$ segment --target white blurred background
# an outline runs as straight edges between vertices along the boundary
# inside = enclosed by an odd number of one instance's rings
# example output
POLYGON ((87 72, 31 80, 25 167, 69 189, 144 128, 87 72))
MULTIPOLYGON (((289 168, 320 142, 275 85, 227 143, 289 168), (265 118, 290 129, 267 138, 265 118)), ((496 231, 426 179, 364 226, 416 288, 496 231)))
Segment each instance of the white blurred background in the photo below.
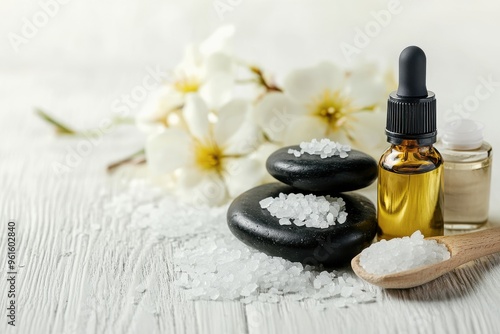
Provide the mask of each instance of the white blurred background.
MULTIPOLYGON (((348 67, 366 59, 379 60, 397 71, 397 61, 400 51, 409 44, 423 47, 428 59, 427 88, 437 94, 440 122, 458 113, 454 105, 462 106, 461 116, 468 116, 486 123, 486 138, 496 147, 500 147, 500 132, 496 129, 500 112, 500 2, 491 0, 480 3, 462 0, 424 1, 402 1, 260 0, 176 0, 42 0, 38 1, 2 0, 0 7, 0 122, 10 125, 11 132, 0 145, 3 151, 26 148, 28 142, 34 147, 32 153, 35 161, 37 145, 50 146, 54 141, 47 126, 33 114, 33 107, 40 107, 80 128, 92 127, 101 119, 110 114, 112 101, 131 90, 144 77, 146 66, 168 69, 180 62, 187 43, 200 42, 220 25, 231 24, 235 26, 234 52, 239 57, 255 63, 274 75, 278 81, 290 70, 314 64, 322 60, 331 60, 348 67), (28 39, 22 35, 27 22, 36 23, 38 19, 38 26, 28 39), (348 60, 341 48, 348 44, 357 48, 357 53, 348 60), (359 32, 369 30, 371 35, 363 45, 359 45, 359 32), (391 13, 381 25, 376 19, 382 13, 391 13), (41 13, 48 11, 53 14, 45 23, 41 13), (23 37, 22 42, 13 42, 14 35, 23 37), (476 97, 478 85, 483 93, 480 99, 476 97), (484 80, 496 83, 485 87, 484 80), (41 139, 33 144, 33 135, 41 139), (27 144, 19 144, 24 136, 27 144)), ((143 138, 126 133, 114 133, 122 144, 118 149, 109 138, 97 150, 113 161, 129 154, 143 145, 143 138)), ((494 167, 494 181, 499 185, 498 168, 494 167)), ((500 196, 495 193, 492 203, 500 196)))
MULTIPOLYGON (((500 19, 500 3, 496 1, 485 1, 478 3, 463 0, 431 1, 363 1, 247 0, 183 1, 135 0, 84 1, 80 0, 1 0, 0 5, 1 16, 0 23, 0 69, 4 75, 2 80, 31 71, 49 76, 53 73, 68 73, 68 85, 72 72, 79 71, 84 74, 73 79, 88 83, 95 71, 110 75, 107 83, 120 91, 120 82, 127 81, 120 73, 143 71, 146 65, 158 65, 164 68, 173 67, 181 58, 186 43, 200 41, 221 24, 234 24, 236 28, 234 48, 236 54, 261 66, 280 78, 291 69, 310 65, 325 59, 336 61, 347 66, 364 59, 380 59, 396 69, 398 53, 406 46, 413 44, 422 47, 428 56, 428 88, 437 94, 441 120, 457 103, 461 104, 469 95, 473 95, 481 77, 500 81, 500 19), (26 20, 37 23, 35 17, 44 9, 44 5, 55 13, 46 23, 38 16, 39 27, 34 35, 15 48, 11 40, 14 33, 21 37, 26 20), (348 62, 341 49, 342 42, 354 46, 357 29, 364 31, 371 28, 374 36, 352 57, 353 63, 348 62), (374 12, 387 11, 392 7, 398 9, 377 32, 370 24, 376 23, 374 12)), ((469 100, 472 116, 487 123, 496 115, 500 100, 500 87, 476 106, 469 100)), ((492 123, 486 130, 489 137, 496 132, 492 123)), ((34 105, 44 101, 32 101, 34 105)))

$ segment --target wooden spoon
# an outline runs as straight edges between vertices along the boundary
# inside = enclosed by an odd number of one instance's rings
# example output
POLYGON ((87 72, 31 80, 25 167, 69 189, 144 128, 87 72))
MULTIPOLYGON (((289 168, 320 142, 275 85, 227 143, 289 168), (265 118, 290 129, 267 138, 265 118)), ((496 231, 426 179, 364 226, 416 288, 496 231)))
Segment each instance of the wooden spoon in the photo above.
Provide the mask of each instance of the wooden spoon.
POLYGON ((500 227, 496 227, 476 232, 457 235, 433 237, 427 239, 433 239, 447 246, 451 256, 448 260, 438 263, 396 273, 382 275, 372 274, 365 271, 359 262, 360 258, 360 254, 352 259, 351 264, 354 271, 359 277, 372 284, 388 289, 404 289, 422 285, 439 277, 461 265, 468 262, 493 253, 500 252, 500 227))

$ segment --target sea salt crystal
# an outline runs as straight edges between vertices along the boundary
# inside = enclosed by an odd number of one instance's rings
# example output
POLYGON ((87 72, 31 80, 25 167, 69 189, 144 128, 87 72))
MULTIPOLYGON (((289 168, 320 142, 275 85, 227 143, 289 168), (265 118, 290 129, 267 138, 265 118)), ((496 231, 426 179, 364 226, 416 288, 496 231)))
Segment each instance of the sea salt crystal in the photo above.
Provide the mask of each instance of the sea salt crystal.
POLYGON ((334 271, 319 271, 313 267, 291 262, 278 257, 272 257, 249 248, 229 234, 219 234, 215 233, 190 239, 181 247, 184 251, 175 253, 174 258, 175 270, 180 273, 176 285, 186 289, 187 298, 196 299, 213 300, 216 295, 218 300, 238 300, 246 304, 256 301, 268 303, 276 303, 281 301, 281 296, 288 296, 292 300, 314 299, 319 303, 337 301, 342 307, 366 301, 373 301, 376 295, 372 288, 353 276, 350 272, 334 271), (208 255, 204 247, 215 242, 217 245, 217 250, 208 255), (237 251, 241 258, 236 259, 230 255, 237 251), (226 282, 229 275, 232 279, 230 283, 226 282))
POLYGON ((351 296, 353 292, 353 287, 349 286, 345 286, 341 289, 341 293, 340 293, 342 297, 346 298, 351 296))
POLYGON ((251 295, 253 291, 255 291, 257 289, 258 285, 254 283, 252 283, 244 287, 241 291, 240 295, 243 296, 247 297, 251 295))
POLYGON ((396 238, 389 240, 383 240, 372 245, 368 248, 362 251, 360 258, 360 265, 368 272, 374 274, 387 274, 399 272, 444 261, 450 259, 450 253, 445 245, 437 242, 436 240, 426 240, 420 231, 416 231, 410 237, 396 238))
POLYGON ((341 158, 345 158, 349 156, 347 152, 351 151, 351 147, 348 145, 343 145, 339 143, 326 138, 320 140, 314 139, 309 142, 301 142, 299 146, 301 150, 289 149, 287 153, 292 154, 297 158, 306 153, 313 155, 319 155, 323 159, 334 156, 338 156, 341 158))
POLYGON ((279 225, 291 225, 311 227, 320 228, 327 228, 337 223, 342 224, 346 222, 348 213, 345 210, 345 203, 342 198, 338 198, 329 196, 316 196, 312 194, 304 195, 299 193, 297 194, 292 193, 288 195, 281 193, 275 198, 269 197, 264 199, 259 202, 261 208, 268 210, 271 215, 279 219, 279 225))
POLYGON ((290 225, 292 224, 290 220, 285 218, 281 218, 279 221, 279 224, 282 225, 290 225))
POLYGON ((262 208, 266 208, 273 203, 273 198, 270 197, 265 199, 261 201, 260 200, 260 204, 262 208))
MULTIPOLYGON (((278 303, 283 300, 296 301, 313 301, 319 310, 336 304, 342 307, 350 306, 362 302, 373 302, 376 298, 376 290, 353 275, 350 270, 325 271, 320 267, 314 267, 291 262, 281 258, 269 256, 245 245, 235 238, 228 230, 226 220, 227 206, 218 208, 196 207, 176 202, 175 198, 152 186, 143 181, 133 180, 124 190, 112 194, 102 193, 106 200, 105 216, 114 218, 116 222, 130 229, 147 229, 155 241, 171 247, 173 251, 174 287, 184 294, 186 298, 197 300, 235 300, 245 304, 256 302, 278 303), (352 297, 341 297, 341 292, 344 287, 353 287, 352 297)), ((304 223, 314 211, 320 220, 321 215, 315 211, 325 210, 326 206, 317 205, 314 209, 307 210, 308 214, 303 213, 298 221, 304 223)), ((345 204, 341 199, 329 203, 339 209, 345 204)), ((308 205, 309 201, 303 198, 297 206, 308 205)), ((280 194, 279 198, 286 200, 287 196, 280 194)), ((330 204, 326 214, 333 211, 330 204)), ((103 230, 110 224, 102 223, 103 230)), ((143 292, 143 286, 136 291, 143 292)), ((266 205, 270 206, 274 199, 266 205)))
POLYGON ((252 295, 253 296, 249 296, 244 298, 240 300, 243 304, 248 304, 254 302, 256 299, 256 297, 252 295))

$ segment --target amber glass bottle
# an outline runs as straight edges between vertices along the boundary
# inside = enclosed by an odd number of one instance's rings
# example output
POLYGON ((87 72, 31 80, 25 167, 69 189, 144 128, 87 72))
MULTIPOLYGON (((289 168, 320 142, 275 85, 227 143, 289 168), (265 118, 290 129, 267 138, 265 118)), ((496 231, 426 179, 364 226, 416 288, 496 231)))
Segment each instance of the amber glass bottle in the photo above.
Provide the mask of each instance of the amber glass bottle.
POLYGON ((421 146, 414 140, 405 140, 400 144, 391 146, 382 156, 379 163, 379 170, 378 187, 379 191, 378 200, 378 211, 379 239, 387 239, 409 235, 419 229, 426 237, 443 235, 443 163, 440 153, 430 145, 421 146))
POLYGON ((436 141, 436 101, 434 93, 427 91, 425 83, 426 59, 424 52, 418 47, 412 46, 405 49, 401 54, 399 64, 399 86, 397 91, 390 94, 388 104, 387 126, 386 131, 388 142, 392 145, 382 156, 379 163, 377 212, 378 220, 378 239, 388 239, 407 236, 418 230, 426 237, 442 235, 444 230, 443 211, 443 160, 441 154, 432 146, 436 141))

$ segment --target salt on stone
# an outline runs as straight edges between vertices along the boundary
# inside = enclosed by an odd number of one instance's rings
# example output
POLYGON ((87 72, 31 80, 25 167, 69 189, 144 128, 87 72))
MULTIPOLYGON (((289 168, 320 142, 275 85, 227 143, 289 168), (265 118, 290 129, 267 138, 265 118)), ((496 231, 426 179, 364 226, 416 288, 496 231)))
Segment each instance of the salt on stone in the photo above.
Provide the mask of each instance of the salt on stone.
POLYGON ((296 157, 299 157, 305 153, 312 155, 319 155, 323 159, 334 156, 338 156, 341 158, 345 158, 349 156, 347 152, 351 151, 351 147, 348 145, 344 145, 326 138, 324 138, 319 141, 316 138, 309 142, 301 142, 300 145, 301 150, 289 149, 287 153, 292 154, 296 157))
POLYGON ((126 189, 115 194, 104 192, 100 195, 107 199, 104 212, 111 220, 111 224, 104 224, 102 233, 106 233, 107 227, 119 225, 139 232, 143 237, 129 242, 143 245, 145 238, 154 245, 172 248, 174 267, 174 286, 182 289, 187 298, 194 300, 237 300, 243 303, 261 302, 274 303, 287 300, 296 302, 310 300, 317 302, 321 309, 329 307, 345 307, 356 304, 376 301, 377 289, 354 276, 351 270, 326 271, 264 254, 243 244, 230 233, 226 221, 227 206, 215 208, 197 207, 176 202, 175 198, 141 180, 132 180, 126 189))
POLYGON ((341 224, 345 223, 348 214, 345 210, 345 203, 342 198, 332 197, 328 195, 324 196, 316 196, 312 194, 304 195, 300 193, 296 194, 292 193, 287 195, 281 192, 277 198, 269 197, 264 199, 259 202, 261 208, 268 210, 271 215, 279 219, 279 225, 291 225, 292 223, 298 226, 302 226, 320 228, 327 228, 337 223, 341 224))
POLYGON ((416 231, 410 237, 396 238, 389 240, 383 240, 372 245, 361 252, 360 260, 360 264, 367 272, 380 275, 400 272, 444 261, 450 259, 450 253, 445 245, 437 242, 436 240, 426 240, 420 231, 416 231))

